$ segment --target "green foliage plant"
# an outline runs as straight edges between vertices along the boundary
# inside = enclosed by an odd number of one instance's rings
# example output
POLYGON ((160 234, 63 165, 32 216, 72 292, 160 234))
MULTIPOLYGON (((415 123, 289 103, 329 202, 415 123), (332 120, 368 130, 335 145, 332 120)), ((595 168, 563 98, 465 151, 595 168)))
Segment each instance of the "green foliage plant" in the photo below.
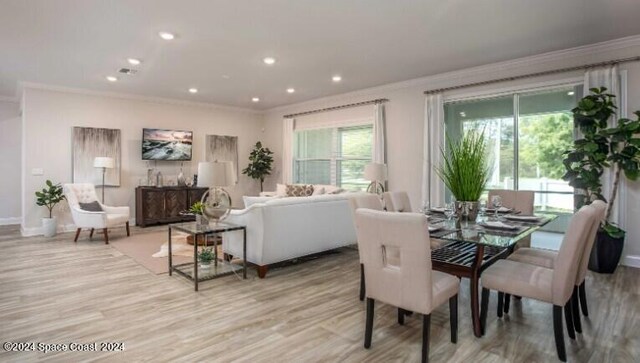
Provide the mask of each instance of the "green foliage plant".
POLYGON ((189 212, 193 214, 199 215, 203 215, 204 204, 200 201, 199 201, 197 202, 196 202, 190 207, 189 212))
POLYGON ((253 179, 260 181, 260 191, 263 192, 263 185, 265 177, 271 174, 273 161, 273 152, 268 148, 262 146, 261 142, 257 142, 250 153, 248 166, 241 172, 253 179))
POLYGON ((206 264, 210 263, 215 257, 212 246, 211 248, 203 248, 198 254, 198 260, 203 263, 206 264))
POLYGON ((488 182, 491 175, 491 168, 488 161, 487 143, 484 135, 484 131, 479 133, 473 130, 465 133, 460 140, 454 141, 447 137, 447 152, 441 148, 441 152, 443 159, 443 163, 436 168, 436 172, 453 195, 457 201, 469 201, 474 202, 479 200, 488 182))
POLYGON ((49 218, 52 218, 52 211, 55 206, 60 202, 66 198, 63 194, 63 189, 60 184, 53 184, 50 180, 46 180, 46 187, 41 190, 35 192, 36 200, 36 204, 39 206, 44 206, 48 208, 49 214, 49 218))

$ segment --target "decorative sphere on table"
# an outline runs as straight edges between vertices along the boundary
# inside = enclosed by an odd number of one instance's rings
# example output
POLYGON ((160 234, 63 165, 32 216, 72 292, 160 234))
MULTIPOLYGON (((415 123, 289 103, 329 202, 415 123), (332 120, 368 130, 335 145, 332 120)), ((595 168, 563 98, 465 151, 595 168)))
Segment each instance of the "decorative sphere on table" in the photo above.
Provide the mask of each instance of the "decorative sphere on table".
POLYGON ((228 214, 231 207, 231 200, 228 193, 220 188, 213 188, 205 193, 202 198, 203 208, 203 213, 209 220, 218 221, 224 219, 228 214))

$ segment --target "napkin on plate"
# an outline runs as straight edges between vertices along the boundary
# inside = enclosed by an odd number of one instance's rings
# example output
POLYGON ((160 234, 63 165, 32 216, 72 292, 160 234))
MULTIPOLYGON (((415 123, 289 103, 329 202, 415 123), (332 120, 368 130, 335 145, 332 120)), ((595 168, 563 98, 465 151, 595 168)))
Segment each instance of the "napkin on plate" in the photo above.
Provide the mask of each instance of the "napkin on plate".
POLYGON ((537 222, 541 220, 541 218, 537 216, 513 215, 508 215, 503 218, 510 220, 517 221, 522 221, 537 222))
POLYGON ((440 225, 437 226, 431 225, 428 226, 428 231, 430 232, 434 232, 439 230, 442 229, 442 226, 440 225))
POLYGON ((487 228, 499 229, 508 230, 514 230, 518 229, 518 227, 504 223, 500 221, 484 221, 486 222, 477 223, 480 225, 487 228))
POLYGON ((434 207, 430 209, 431 212, 440 213, 445 213, 445 208, 443 207, 434 207))
MULTIPOLYGON (((499 208, 498 209, 498 213, 507 213, 512 211, 512 209, 503 206, 499 208)), ((487 212, 495 212, 495 208, 489 208, 488 207, 487 212)))

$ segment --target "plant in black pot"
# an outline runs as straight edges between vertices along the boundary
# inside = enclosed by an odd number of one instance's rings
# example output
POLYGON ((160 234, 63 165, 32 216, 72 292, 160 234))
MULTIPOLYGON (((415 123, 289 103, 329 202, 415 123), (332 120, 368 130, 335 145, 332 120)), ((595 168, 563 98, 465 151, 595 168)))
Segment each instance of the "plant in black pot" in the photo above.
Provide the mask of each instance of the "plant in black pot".
POLYGON ((608 120, 616 114, 615 96, 606 92, 607 88, 591 88, 591 93, 580 100, 577 107, 572 110, 575 123, 583 137, 575 140, 573 147, 565 153, 564 165, 567 171, 563 178, 582 193, 576 196, 576 207, 578 208, 597 199, 604 200, 608 205, 605 218, 598 232, 589 263, 589 268, 594 271, 604 273, 613 273, 618 265, 624 245, 625 231, 610 221, 616 198, 620 181, 623 176, 631 180, 638 180, 640 173, 640 117, 640 111, 635 111, 636 120, 624 118, 619 119, 616 126, 608 127, 608 120), (607 168, 612 173, 613 179, 611 190, 607 199, 602 193, 602 175, 607 168))

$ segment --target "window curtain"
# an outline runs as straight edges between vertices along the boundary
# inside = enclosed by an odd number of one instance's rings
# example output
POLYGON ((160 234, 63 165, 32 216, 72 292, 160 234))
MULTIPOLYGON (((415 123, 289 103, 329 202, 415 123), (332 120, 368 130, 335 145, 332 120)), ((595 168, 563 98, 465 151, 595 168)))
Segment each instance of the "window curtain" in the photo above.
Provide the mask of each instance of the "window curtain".
POLYGON ((283 136, 282 143, 283 147, 282 162, 282 182, 285 184, 291 184, 293 179, 293 137, 295 121, 293 118, 285 118, 283 121, 283 136))
POLYGON ((440 150, 444 145, 445 130, 444 129, 444 105, 442 92, 437 94, 427 95, 425 101, 423 138, 423 167, 422 190, 422 196, 423 202, 430 202, 431 206, 442 206, 445 202, 444 198, 445 190, 444 184, 438 176, 436 172, 436 167, 441 164, 442 158, 440 150))
MULTIPOLYGON (((617 114, 609 120, 609 127, 617 126, 617 119, 623 116, 621 106, 621 92, 619 71, 617 65, 613 65, 608 67, 593 69, 589 69, 585 72, 584 79, 584 90, 585 95, 590 93, 589 89, 599 87, 606 87, 608 93, 615 95, 615 103, 618 108, 617 114)), ((614 207, 611 214, 610 221, 614 223, 619 223, 620 210, 624 203, 625 195, 624 191, 625 185, 624 177, 622 178, 614 207)), ((601 178, 603 195, 609 199, 613 188, 613 181, 614 175, 609 168, 606 168, 601 178)))
POLYGON ((386 164, 386 151, 385 140, 386 136, 385 129, 385 107, 383 103, 374 104, 373 132, 372 158, 372 162, 382 164, 386 164))

